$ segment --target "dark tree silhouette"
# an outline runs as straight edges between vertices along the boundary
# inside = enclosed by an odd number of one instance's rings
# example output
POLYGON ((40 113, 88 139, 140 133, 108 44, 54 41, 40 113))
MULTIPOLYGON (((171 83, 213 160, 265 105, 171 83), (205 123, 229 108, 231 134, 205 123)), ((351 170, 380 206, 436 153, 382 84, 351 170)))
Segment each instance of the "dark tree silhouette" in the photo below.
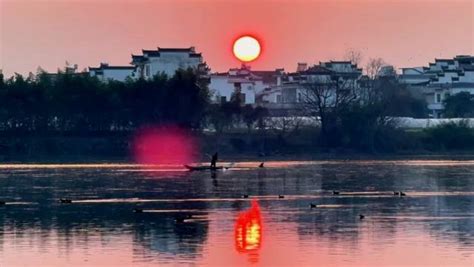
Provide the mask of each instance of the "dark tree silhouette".
POLYGON ((4 132, 37 134, 47 132, 55 132, 86 135, 100 132, 107 133, 122 131, 129 131, 146 124, 173 124, 188 128, 200 128, 209 102, 209 94, 206 84, 198 80, 197 75, 192 69, 176 71, 175 75, 169 78, 164 75, 158 75, 150 80, 129 80, 125 82, 111 81, 104 83, 95 78, 83 73, 73 73, 65 71, 60 71, 56 74, 49 74, 39 70, 37 75, 31 75, 26 79, 18 74, 4 81, 2 76, 0 80, 0 130, 4 132))
POLYGON ((444 101, 445 110, 444 115, 449 118, 455 118, 453 117, 462 118, 474 117, 474 96, 467 92, 461 92, 454 95, 448 96, 444 101))

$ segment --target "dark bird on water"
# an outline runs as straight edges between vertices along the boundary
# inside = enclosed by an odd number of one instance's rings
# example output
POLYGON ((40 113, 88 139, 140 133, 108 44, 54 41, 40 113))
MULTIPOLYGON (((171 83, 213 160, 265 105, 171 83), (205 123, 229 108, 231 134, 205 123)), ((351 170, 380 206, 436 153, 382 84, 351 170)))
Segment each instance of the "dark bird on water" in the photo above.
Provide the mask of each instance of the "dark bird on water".
POLYGON ((402 196, 406 196, 406 193, 405 193, 401 191, 394 191, 393 194, 395 195, 402 196))
POLYGON ((362 214, 359 214, 359 219, 361 220, 365 218, 366 217, 362 214))
POLYGON ((143 213, 143 209, 135 208, 133 210, 134 213, 143 213))
POLYGON ((280 199, 283 199, 284 197, 284 195, 278 195, 279 200, 280 199))
POLYGON ((250 196, 248 194, 244 194, 243 196, 242 194, 242 198, 248 198, 250 196))
POLYGON ((72 200, 70 199, 64 198, 60 198, 59 201, 61 203, 72 203, 72 200))
POLYGON ((341 193, 338 191, 333 190, 332 193, 334 195, 338 195, 341 193))
POLYGON ((405 193, 401 191, 399 193, 400 196, 406 196, 406 193, 405 193))
POLYGON ((313 209, 311 208, 315 208, 318 206, 316 204, 310 203, 310 208, 313 209))
POLYGON ((260 162, 259 168, 264 168, 264 162, 262 162, 261 164, 260 162))
POLYGON ((7 203, 4 201, 0 201, 0 205, 5 205, 7 203))

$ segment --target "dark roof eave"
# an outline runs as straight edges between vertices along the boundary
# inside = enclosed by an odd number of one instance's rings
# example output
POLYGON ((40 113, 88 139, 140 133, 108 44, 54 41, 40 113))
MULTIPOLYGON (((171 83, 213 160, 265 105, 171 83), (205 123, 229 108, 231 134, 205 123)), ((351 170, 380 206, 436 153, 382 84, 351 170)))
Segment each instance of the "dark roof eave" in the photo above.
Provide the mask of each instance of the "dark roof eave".
POLYGON ((96 71, 98 71, 110 69, 115 69, 130 70, 134 70, 137 68, 134 66, 102 66, 100 67, 89 67, 89 70, 96 71))

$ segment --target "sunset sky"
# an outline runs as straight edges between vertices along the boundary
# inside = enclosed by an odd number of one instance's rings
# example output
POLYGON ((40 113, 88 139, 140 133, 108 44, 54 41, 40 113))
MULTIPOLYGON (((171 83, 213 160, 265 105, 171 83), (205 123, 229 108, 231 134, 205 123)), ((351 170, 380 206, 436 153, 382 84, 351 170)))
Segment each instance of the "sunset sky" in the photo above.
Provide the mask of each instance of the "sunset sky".
POLYGON ((231 52, 233 39, 242 34, 251 32, 263 41, 263 51, 261 57, 251 64, 253 69, 267 69, 284 68, 288 71, 294 71, 297 62, 315 63, 331 59, 342 59, 349 48, 362 51, 365 60, 371 57, 381 57, 397 67, 425 65, 435 58, 453 57, 458 54, 474 54, 474 0, 396 0, 392 1, 372 0, 322 0, 316 1, 292 0, 282 1, 230 0, 185 1, 103 0, 0 0, 0 68, 8 75, 18 72, 24 74, 36 70, 38 66, 53 72, 67 61, 80 67, 96 66, 101 62, 117 65, 129 64, 131 53, 140 54, 142 49, 154 49, 158 46, 165 47, 184 47, 195 46, 198 52, 202 52, 205 59, 213 71, 223 71, 240 65, 231 52))

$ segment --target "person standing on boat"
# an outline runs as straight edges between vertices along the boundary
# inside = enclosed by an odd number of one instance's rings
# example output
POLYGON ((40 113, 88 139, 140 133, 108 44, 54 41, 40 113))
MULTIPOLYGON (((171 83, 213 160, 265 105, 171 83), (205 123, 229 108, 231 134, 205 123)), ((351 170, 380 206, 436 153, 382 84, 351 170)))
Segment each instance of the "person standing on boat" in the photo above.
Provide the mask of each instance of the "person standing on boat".
POLYGON ((218 154, 217 152, 213 154, 211 160, 211 168, 216 168, 216 164, 218 159, 218 154))

